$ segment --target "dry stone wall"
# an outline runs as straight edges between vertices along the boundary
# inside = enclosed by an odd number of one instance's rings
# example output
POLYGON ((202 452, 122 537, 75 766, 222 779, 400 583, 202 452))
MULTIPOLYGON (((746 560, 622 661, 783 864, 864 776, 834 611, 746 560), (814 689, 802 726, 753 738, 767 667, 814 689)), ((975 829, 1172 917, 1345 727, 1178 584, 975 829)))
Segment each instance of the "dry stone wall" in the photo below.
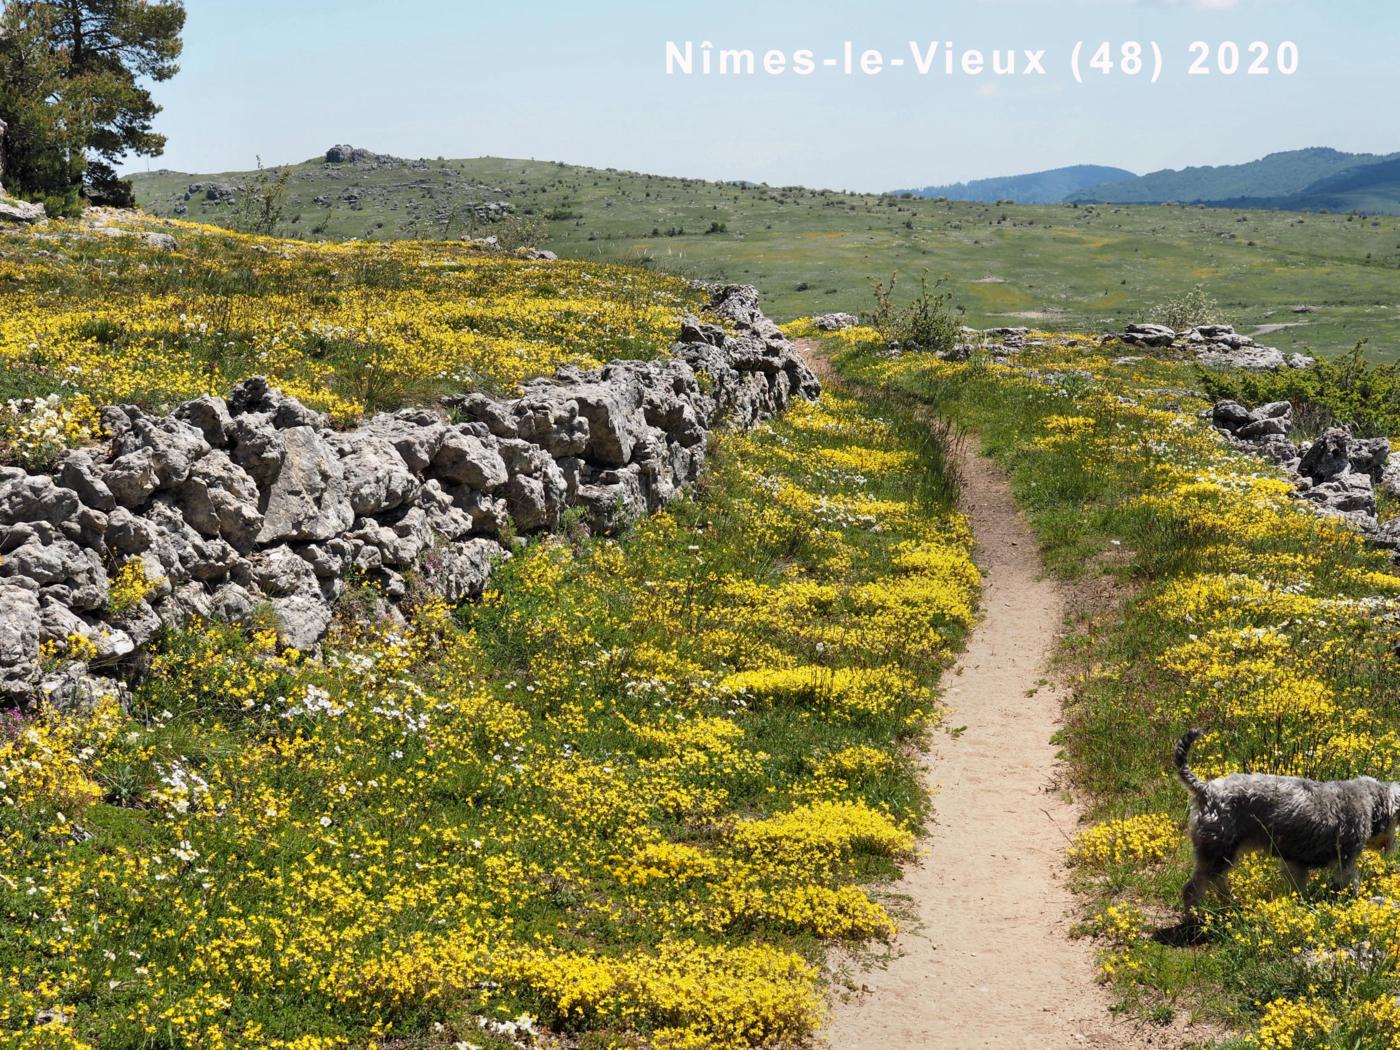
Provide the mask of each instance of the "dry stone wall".
POLYGON ((779 414, 794 397, 816 398, 820 385, 776 326, 762 314, 754 288, 728 285, 715 291, 707 312, 725 327, 687 315, 667 361, 619 361, 589 372, 570 368, 526 385, 518 398, 500 399, 477 393, 444 400, 443 405, 376 415, 349 431, 333 431, 324 417, 255 377, 238 384, 227 399, 204 396, 159 417, 125 405, 103 410, 106 445, 69 452, 51 473, 0 466, 0 699, 26 704, 42 696, 59 705, 81 705, 131 674, 144 647, 163 629, 194 615, 246 622, 262 604, 272 608, 285 643, 308 650, 324 635, 350 578, 374 582, 387 615, 408 591, 410 576, 453 602, 479 595, 512 538, 555 529, 570 509, 594 532, 613 534, 669 501, 698 477, 714 429, 748 427, 779 414), (154 585, 145 598, 122 602, 112 586, 122 574, 154 585), (82 661, 41 658, 42 648, 71 650, 76 636, 88 657, 82 661))

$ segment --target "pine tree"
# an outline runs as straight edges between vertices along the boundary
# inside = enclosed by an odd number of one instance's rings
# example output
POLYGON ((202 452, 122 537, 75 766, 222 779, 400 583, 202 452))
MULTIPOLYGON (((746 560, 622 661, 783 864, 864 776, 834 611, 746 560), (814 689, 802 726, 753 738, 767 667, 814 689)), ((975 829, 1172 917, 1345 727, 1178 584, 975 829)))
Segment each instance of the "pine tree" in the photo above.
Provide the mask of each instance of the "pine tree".
POLYGON ((11 0, 0 20, 0 118, 10 126, 3 144, 5 169, 13 191, 44 200, 52 210, 71 210, 80 192, 97 203, 131 204, 131 185, 118 177, 113 164, 126 154, 159 155, 166 139, 152 130, 159 110, 145 83, 164 81, 177 73, 185 11, 181 0, 11 0))

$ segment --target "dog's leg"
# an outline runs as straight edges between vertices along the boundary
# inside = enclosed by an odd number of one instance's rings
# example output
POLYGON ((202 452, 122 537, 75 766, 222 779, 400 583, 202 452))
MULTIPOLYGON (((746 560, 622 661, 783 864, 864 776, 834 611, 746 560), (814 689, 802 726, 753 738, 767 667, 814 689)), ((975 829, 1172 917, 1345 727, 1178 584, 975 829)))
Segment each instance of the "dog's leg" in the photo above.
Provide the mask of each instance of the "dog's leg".
POLYGON ((1196 854, 1196 866, 1191 878, 1183 889, 1183 902, 1187 916, 1194 916, 1201 901, 1208 892, 1214 893, 1225 903, 1231 902, 1232 898, 1228 884, 1228 873, 1234 862, 1234 855, 1222 855, 1198 850, 1196 854))
POLYGON ((1292 891, 1301 895, 1305 891, 1309 878, 1309 870, 1306 866, 1283 860, 1282 867, 1284 876, 1292 891))
POLYGON ((1344 854, 1339 858, 1336 870, 1332 880, 1332 886, 1337 891, 1350 890, 1354 892, 1359 884, 1359 874, 1357 867, 1359 856, 1359 851, 1355 851, 1344 854))

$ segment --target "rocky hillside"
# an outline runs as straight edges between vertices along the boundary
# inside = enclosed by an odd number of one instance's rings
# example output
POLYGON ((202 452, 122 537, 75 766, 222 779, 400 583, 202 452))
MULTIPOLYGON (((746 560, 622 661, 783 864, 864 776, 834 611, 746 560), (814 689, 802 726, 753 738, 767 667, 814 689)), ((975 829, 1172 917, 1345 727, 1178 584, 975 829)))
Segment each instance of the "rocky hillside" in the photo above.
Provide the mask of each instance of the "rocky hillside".
POLYGON ((273 179, 286 172, 284 203, 285 232, 306 238, 341 240, 355 237, 379 240, 404 238, 453 239, 465 236, 489 236, 517 210, 508 190, 484 183, 460 162, 447 160, 405 159, 350 145, 334 145, 320 157, 267 172, 235 172, 194 175, 165 171, 138 174, 134 179, 140 206, 155 214, 227 226, 238 223, 240 208, 260 179, 273 179))
MULTIPOLYGON (((901 295, 911 292, 920 272, 943 278, 972 325, 988 327, 1029 323, 1064 331, 1109 328, 1147 317, 1154 307, 1205 283, 1243 333, 1268 324, 1271 341, 1285 351, 1325 356, 1347 352, 1364 333, 1380 353, 1400 353, 1400 317, 1390 305, 1393 272, 1400 259, 1400 220, 1214 208, 994 204, 690 179, 540 161, 493 158, 413 162, 328 162, 322 155, 292 168, 279 235, 307 239, 346 238, 392 241, 413 234, 537 244, 568 258, 633 264, 685 276, 753 284, 762 291, 766 308, 776 319, 869 309, 871 275, 902 274, 901 295), (479 188, 501 190, 514 209, 499 219, 472 209, 497 199, 479 188), (1291 312, 1303 303, 1317 308, 1303 318, 1291 312)), ((167 216, 181 206, 191 220, 229 225, 239 219, 239 204, 208 199, 207 183, 244 184, 258 175, 245 172, 223 175, 158 173, 137 178, 138 195, 148 208, 167 216), (206 186, 186 201, 191 183, 206 186)))

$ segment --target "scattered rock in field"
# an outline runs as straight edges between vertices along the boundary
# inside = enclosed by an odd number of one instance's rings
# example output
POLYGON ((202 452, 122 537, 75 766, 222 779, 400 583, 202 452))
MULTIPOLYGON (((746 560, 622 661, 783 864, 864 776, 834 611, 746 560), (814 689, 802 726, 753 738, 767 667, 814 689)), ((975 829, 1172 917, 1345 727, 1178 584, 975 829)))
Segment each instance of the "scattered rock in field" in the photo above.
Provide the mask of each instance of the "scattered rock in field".
POLYGON ((43 220, 48 216, 44 204, 27 202, 5 196, 0 187, 0 222, 10 222, 33 223, 43 220))
POLYGON ((187 200, 195 197, 202 196, 208 201, 218 204, 230 203, 236 198, 236 188, 231 184, 223 182, 211 182, 209 183, 191 183, 187 187, 185 196, 187 200))
POLYGON ((1161 349, 1178 347, 1192 351, 1200 365, 1213 368, 1236 368, 1254 371, 1276 371, 1286 367, 1299 368, 1312 367, 1315 363, 1312 358, 1299 354, 1286 355, 1276 348, 1258 345, 1252 337, 1236 332, 1232 326, 1224 324, 1199 325, 1180 335, 1166 325, 1141 323, 1128 325, 1122 334, 1110 333, 1105 339, 1115 339, 1130 346, 1161 349))
POLYGON ((1235 368, 1253 371, 1276 371, 1287 366, 1287 361, 1282 352, 1273 347, 1249 346, 1233 348, 1225 344, 1206 344, 1197 350, 1197 361, 1206 367, 1219 368, 1235 368))
POLYGON ((814 326, 819 330, 829 332, 845 330, 857 326, 860 318, 852 314, 843 312, 835 312, 817 316, 813 320, 814 326))
POLYGON ((1171 346, 1176 339, 1176 331, 1164 325, 1149 323, 1135 323, 1127 325, 1123 334, 1117 338, 1128 345, 1152 348, 1162 348, 1171 346))

